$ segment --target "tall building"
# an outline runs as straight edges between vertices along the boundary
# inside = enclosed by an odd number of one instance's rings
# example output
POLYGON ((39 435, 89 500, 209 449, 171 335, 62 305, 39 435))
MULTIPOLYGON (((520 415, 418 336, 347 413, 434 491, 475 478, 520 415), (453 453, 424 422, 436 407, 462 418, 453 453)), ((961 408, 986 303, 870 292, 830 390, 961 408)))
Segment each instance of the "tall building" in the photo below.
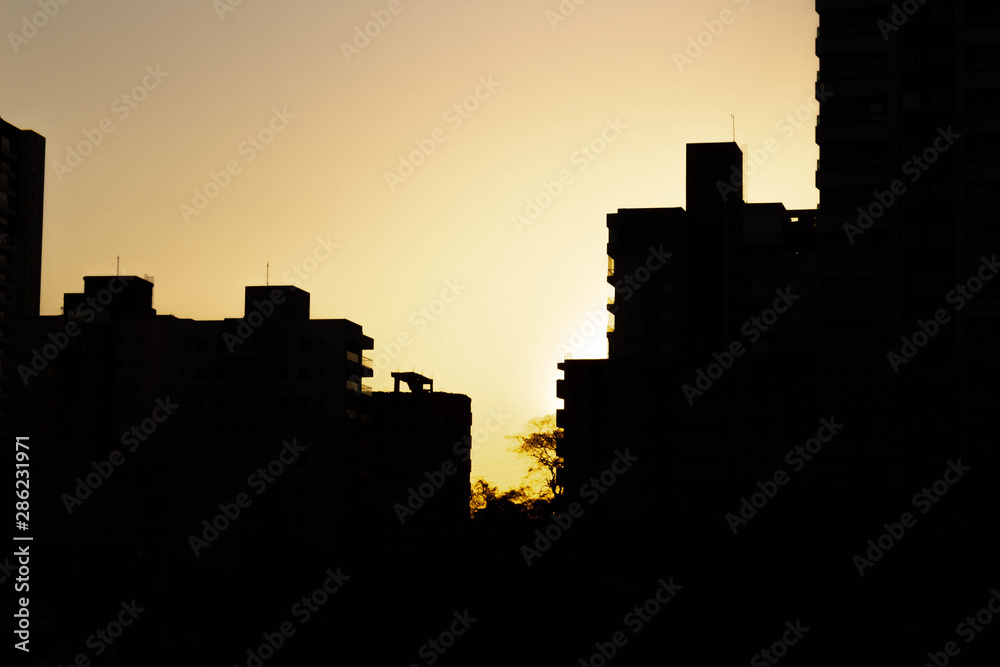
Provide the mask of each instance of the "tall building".
POLYGON ((742 194, 742 154, 735 142, 687 145, 686 208, 624 209, 608 215, 608 281, 616 290, 609 302, 608 360, 566 360, 558 366, 565 373, 556 390, 565 403, 556 420, 566 431, 560 447, 565 461, 559 482, 572 493, 614 459, 615 451, 627 443, 643 460, 626 486, 615 491, 623 510, 646 511, 683 500, 693 504, 712 502, 720 490, 758 474, 769 463, 781 433, 801 425, 798 417, 771 424, 761 424, 767 401, 784 401, 803 410, 815 397, 800 387, 791 395, 788 382, 793 368, 807 369, 810 328, 801 305, 814 297, 815 211, 789 211, 780 203, 746 204, 742 194), (774 321, 754 321, 777 302, 783 314, 774 321), (716 358, 732 356, 724 377, 715 375, 716 358))
MULTIPOLYGON (((198 533, 201 520, 213 517, 210 510, 244 492, 262 499, 241 524, 263 526, 279 515, 284 531, 322 543, 330 540, 333 526, 351 516, 365 482, 361 472, 370 466, 371 389, 357 380, 372 376, 372 362, 362 355, 374 345, 359 325, 344 319, 312 320, 309 314, 309 294, 293 286, 247 287, 243 317, 201 322, 157 313, 152 306, 154 284, 136 276, 86 276, 82 293, 66 294, 63 314, 24 320, 16 335, 15 373, 19 387, 16 426, 49 444, 37 462, 41 486, 32 509, 60 540, 112 538, 142 539, 174 534, 182 556, 188 533, 198 533), (97 489, 76 488, 99 465, 120 455, 124 458, 107 484, 97 489)), ((207 551, 222 552, 232 547, 224 543, 207 551)))
POLYGON ((823 650, 830 663, 855 659, 859 647, 882 662, 899 661, 901 646, 917 645, 961 615, 969 594, 993 581, 995 568, 982 527, 992 522, 999 457, 993 421, 1000 403, 996 380, 1000 370, 1000 225, 995 197, 1000 190, 1000 14, 995 3, 961 1, 816 0, 819 19, 816 141, 819 147, 817 210, 787 210, 783 205, 743 203, 736 145, 688 145, 688 209, 621 210, 608 216, 609 282, 615 286, 608 360, 564 360, 558 388, 565 504, 578 501, 597 479, 609 487, 586 515, 605 515, 599 531, 607 554, 573 553, 589 569, 629 571, 650 547, 637 536, 658 529, 667 543, 660 561, 680 563, 728 603, 752 599, 740 629, 759 617, 777 618, 789 609, 819 617, 832 634, 852 640, 823 650), (606 474, 617 450, 628 448, 637 458, 634 467, 606 474), (900 547, 900 516, 920 522, 900 547))
POLYGON ((8 442, 10 411, 9 404, 12 378, 9 360, 13 322, 18 318, 37 317, 39 313, 42 248, 45 138, 30 130, 21 130, 0 118, 0 438, 8 442))
POLYGON ((1000 339, 1000 292, 980 276, 995 273, 988 261, 1000 246, 1000 225, 996 195, 1000 190, 1000 12, 994 2, 933 0, 913 4, 848 0, 818 0, 819 28, 815 51, 820 60, 817 87, 824 90, 815 137, 821 153, 815 181, 819 190, 817 342, 823 368, 821 388, 830 407, 870 424, 876 436, 866 446, 875 457, 888 458, 897 475, 922 474, 918 461, 939 459, 945 443, 957 436, 973 441, 980 431, 983 409, 998 406, 994 382, 1000 339), (927 343, 920 325, 940 313, 940 323, 927 343), (885 414, 895 415, 891 428, 886 428, 885 414), (920 347, 909 347, 915 336, 920 347))
POLYGON ((936 0, 906 4, 864 0, 818 0, 818 123, 817 210, 786 210, 783 205, 743 203, 740 150, 732 143, 687 145, 687 209, 620 210, 608 216, 609 283, 615 286, 609 325, 609 362, 630 360, 635 369, 587 361, 565 361, 558 394, 567 402, 559 417, 566 428, 566 477, 575 478, 585 441, 599 449, 614 439, 594 437, 599 412, 612 410, 607 422, 627 430, 645 419, 669 422, 662 432, 679 458, 661 472, 693 480, 702 453, 712 453, 703 469, 717 475, 730 468, 753 472, 774 453, 775 433, 764 423, 749 429, 768 404, 808 406, 856 425, 840 437, 859 460, 831 463, 828 482, 854 487, 859 493, 888 494, 928 475, 959 442, 982 455, 989 411, 1000 407, 995 381, 1000 347, 1000 294, 992 279, 998 270, 992 258, 1000 243, 995 193, 1000 191, 1000 59, 1000 18, 993 4, 936 0), (791 290, 795 304, 749 344, 742 329, 767 308, 779 290, 791 290), (737 341, 747 350, 717 377, 692 380, 737 341), (680 386, 688 386, 680 413, 670 412, 680 386), (686 431, 694 433, 692 452, 684 453, 686 431))

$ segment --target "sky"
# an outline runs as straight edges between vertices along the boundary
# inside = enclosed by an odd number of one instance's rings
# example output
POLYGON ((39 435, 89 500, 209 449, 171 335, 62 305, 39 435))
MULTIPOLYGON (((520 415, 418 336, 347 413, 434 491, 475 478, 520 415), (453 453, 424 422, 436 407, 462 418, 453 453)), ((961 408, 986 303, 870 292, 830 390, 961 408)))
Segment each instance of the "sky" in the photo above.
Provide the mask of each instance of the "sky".
POLYGON ((473 475, 504 488, 518 485, 528 463, 507 451, 527 421, 562 407, 555 393, 562 358, 607 358, 606 215, 621 208, 684 207, 685 144, 733 140, 749 152, 747 202, 782 202, 790 209, 817 205, 814 84, 819 63, 813 51, 818 20, 813 3, 800 0, 508 0, 499 3, 480 0, 175 0, 155 3, 130 0, 5 0, 0 6, 0 117, 47 137, 41 314, 59 314, 64 292, 80 292, 86 275, 121 275, 153 276, 157 313, 208 320, 242 316, 245 285, 293 284, 311 293, 311 318, 352 319, 375 341, 373 390, 392 390, 392 370, 414 370, 434 378, 434 390, 467 394, 473 405, 473 475))

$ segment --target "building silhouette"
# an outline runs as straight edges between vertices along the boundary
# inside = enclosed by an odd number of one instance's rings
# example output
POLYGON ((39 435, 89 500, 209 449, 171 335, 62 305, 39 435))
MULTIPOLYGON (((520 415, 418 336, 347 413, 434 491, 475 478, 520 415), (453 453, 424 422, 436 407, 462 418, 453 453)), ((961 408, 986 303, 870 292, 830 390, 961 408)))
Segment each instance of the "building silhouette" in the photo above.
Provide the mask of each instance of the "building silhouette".
POLYGON ((471 399, 465 395, 433 391, 433 380, 415 372, 391 372, 395 385, 393 392, 372 392, 373 431, 372 476, 379 484, 368 489, 368 501, 360 504, 378 509, 383 518, 391 517, 391 522, 404 525, 460 525, 468 520, 471 482, 471 399), (401 383, 407 385, 410 391, 401 391, 401 383))
POLYGON ((329 540, 330 522, 350 516, 363 481, 362 470, 371 466, 364 458, 370 446, 371 390, 355 380, 372 376, 372 362, 362 355, 374 345, 359 325, 347 320, 314 320, 309 318, 309 294, 293 286, 247 286, 244 317, 201 322, 155 313, 152 282, 135 276, 88 276, 82 293, 65 294, 64 314, 21 321, 17 334, 14 361, 19 377, 18 427, 50 443, 52 456, 37 463, 54 467, 41 478, 53 486, 38 496, 37 515, 55 521, 60 539, 113 535, 140 539, 183 530, 193 517, 195 527, 206 509, 247 488, 248 475, 278 457, 286 441, 306 448, 267 490, 267 499, 281 506, 287 529, 329 540), (69 512, 64 494, 73 492, 77 479, 93 472, 92 462, 107 461, 115 449, 124 454, 127 471, 69 512), (176 405, 165 418, 158 404, 176 405), (169 526, 150 519, 159 515, 169 526))
POLYGON ((879 422, 878 412, 896 414, 894 427, 869 444, 884 451, 901 473, 917 457, 936 459, 935 445, 959 436, 973 444, 985 425, 979 417, 997 405, 994 377, 1000 333, 1000 303, 991 284, 959 307, 954 290, 973 278, 1000 245, 995 196, 999 186, 1000 137, 997 133, 1000 24, 996 7, 980 2, 929 1, 913 12, 882 4, 817 2, 820 24, 815 50, 821 62, 816 85, 824 90, 816 132, 820 153, 816 182, 819 190, 818 343, 827 388, 836 409, 855 412, 871 423, 879 422), (948 317, 915 358, 887 363, 887 351, 901 353, 904 337, 911 340, 941 308, 948 317), (877 407, 864 415, 864 405, 877 407))
MULTIPOLYGON (((260 609, 286 608, 290 581, 313 586, 312 569, 346 562, 346 571, 369 581, 382 599, 407 589, 459 585, 454 558, 462 525, 468 525, 471 459, 471 401, 468 396, 434 391, 432 381, 414 373, 394 373, 397 391, 373 393, 365 381, 373 375, 372 361, 363 355, 374 346, 360 325, 345 319, 311 320, 309 294, 294 286, 247 286, 243 317, 203 322, 156 313, 152 280, 135 276, 86 276, 82 293, 65 293, 63 314, 20 319, 13 341, 15 430, 31 434, 32 450, 32 534, 49 549, 36 560, 51 574, 36 589, 37 605, 51 604, 55 610, 38 637, 48 657, 73 655, 92 620, 59 601, 77 597, 104 608, 138 595, 165 616, 132 632, 124 655, 163 645, 162 664, 172 664, 182 649, 165 647, 178 635, 203 658, 233 647, 206 634, 209 625, 231 637, 259 622, 260 609), (170 621, 194 598, 213 601, 194 622, 183 627, 170 621), (407 506, 411 487, 425 500, 401 523, 395 505, 407 506), (398 566, 403 552, 420 577, 398 566), (251 572, 264 573, 249 589, 251 572)), ((356 637, 380 633, 354 616, 329 616, 325 622, 341 629, 357 623, 356 637)), ((298 644, 298 651, 315 650, 316 639, 298 644)), ((371 610, 369 601, 358 600, 353 608, 371 610)))
MULTIPOLYGON (((744 201, 742 152, 734 142, 688 144, 685 207, 618 210, 608 215, 608 358, 560 362, 561 496, 544 519, 498 524, 468 522, 470 398, 438 391, 421 373, 393 373, 393 392, 370 391, 372 339, 350 320, 310 320, 309 294, 291 286, 247 286, 243 317, 201 322, 156 313, 151 278, 88 275, 82 292, 66 294, 61 316, 19 318, 3 360, 14 391, 13 426, 44 445, 32 459, 32 532, 44 549, 32 594, 54 611, 55 626, 38 626, 36 640, 58 658, 73 656, 100 617, 109 619, 122 599, 137 598, 151 610, 105 659, 111 664, 254 663, 241 652, 288 619, 289 603, 316 588, 325 570, 342 564, 352 580, 268 664, 307 664, 344 646, 374 647, 402 663, 465 607, 482 618, 446 657, 453 662, 631 664, 744 662, 800 618, 811 630, 783 661, 807 664, 916 664, 952 638, 956 621, 980 608, 995 580, 996 448, 998 294, 990 267, 997 239, 999 14, 995 2, 819 0, 816 210, 744 201), (241 491, 254 501, 196 556, 190 545, 241 491), (924 516, 913 500, 928 489, 940 496, 924 516), (668 606, 658 594, 667 579, 684 587, 668 606), (938 492, 957 460, 972 468, 938 492), (860 577, 856 557, 882 550, 860 577), (647 613, 641 636, 630 624, 647 613), (917 517, 902 533, 905 510, 917 517)), ((992 664, 990 629, 959 658, 969 664, 992 664)))
MULTIPOLYGON (((998 232, 995 195, 999 190, 1000 14, 982 2, 903 3, 819 0, 817 101, 817 209, 789 210, 780 203, 746 203, 742 191, 742 155, 735 143, 687 145, 687 208, 623 210, 608 215, 608 281, 616 290, 609 304, 608 359, 562 361, 557 394, 561 399, 563 509, 578 499, 624 447, 640 460, 587 511, 601 535, 592 552, 576 551, 575 571, 656 569, 644 555, 654 547, 650 531, 663 536, 662 560, 686 564, 689 577, 725 597, 733 616, 726 635, 753 641, 760 619, 795 610, 872 648, 868 657, 897 662, 900 645, 916 644, 948 624, 941 609, 957 613, 969 591, 985 585, 995 575, 981 527, 991 522, 998 456, 990 422, 1000 404, 996 386, 1000 295, 996 288, 998 232), (983 476, 928 509, 906 550, 896 546, 878 579, 860 576, 855 556, 890 525, 959 460, 977 466, 983 476)), ((850 648, 825 646, 823 661, 855 660, 850 648)), ((709 604, 686 612, 711 614, 718 610, 709 604)))
POLYGON ((21 130, 0 118, 0 256, 2 263, 0 270, 0 437, 6 442, 11 434, 9 430, 10 410, 9 399, 11 388, 10 343, 15 320, 25 317, 35 317, 39 314, 43 212, 45 138, 30 130, 21 130))
POLYGON ((609 321, 608 361, 566 360, 562 365, 560 424, 566 427, 566 482, 570 488, 587 475, 574 466, 616 440, 591 427, 597 418, 616 425, 670 423, 663 435, 682 461, 691 459, 689 480, 698 467, 732 481, 738 470, 753 472, 774 454, 740 435, 763 400, 838 415, 860 427, 842 435, 866 462, 863 472, 830 474, 830 480, 880 490, 906 488, 943 460, 946 443, 958 439, 973 448, 986 427, 983 416, 998 404, 995 386, 1000 300, 988 281, 1000 231, 994 212, 998 178, 996 53, 1000 52, 995 9, 972 3, 929 2, 910 14, 889 3, 816 2, 821 23, 815 47, 821 63, 817 81, 818 209, 788 210, 782 205, 743 202, 741 152, 734 143, 687 145, 687 209, 620 210, 608 216, 609 282, 617 287, 609 321), (748 350, 690 406, 676 400, 693 375, 738 341, 748 350), (740 330, 783 289, 791 289, 796 303, 751 345, 740 330), (715 436, 693 427, 705 465, 683 446, 683 433, 704 409, 704 424, 715 436), (981 286, 972 299, 955 295, 971 279, 968 290, 981 286), (935 333, 925 346, 921 325, 935 333), (607 391, 619 381, 628 390, 607 391))

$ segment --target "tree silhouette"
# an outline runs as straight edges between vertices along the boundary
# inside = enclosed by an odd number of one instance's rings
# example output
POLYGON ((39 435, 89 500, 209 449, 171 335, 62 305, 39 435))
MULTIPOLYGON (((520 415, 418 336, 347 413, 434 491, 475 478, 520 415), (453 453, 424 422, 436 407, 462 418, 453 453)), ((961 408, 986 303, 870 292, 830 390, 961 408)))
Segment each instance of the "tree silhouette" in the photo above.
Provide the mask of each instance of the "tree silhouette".
POLYGON ((470 506, 473 519, 482 521, 503 522, 512 522, 543 518, 550 513, 549 501, 531 496, 526 486, 511 488, 503 492, 483 479, 479 479, 472 485, 470 506))
POLYGON ((555 413, 534 418, 526 423, 524 430, 521 434, 504 436, 518 443, 508 450, 533 460, 526 474, 525 480, 542 478, 547 492, 542 498, 550 501, 560 496, 563 488, 558 485, 557 471, 563 465, 563 460, 557 453, 558 442, 564 431, 556 425, 555 413))

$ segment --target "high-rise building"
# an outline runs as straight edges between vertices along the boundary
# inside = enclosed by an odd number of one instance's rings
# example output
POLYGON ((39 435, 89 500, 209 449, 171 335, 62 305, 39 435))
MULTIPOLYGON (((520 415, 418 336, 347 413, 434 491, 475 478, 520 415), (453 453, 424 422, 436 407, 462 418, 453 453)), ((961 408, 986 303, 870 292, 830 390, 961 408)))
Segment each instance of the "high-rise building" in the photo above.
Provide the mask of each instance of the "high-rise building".
POLYGON ((558 365, 565 375, 558 383, 557 395, 566 401, 556 420, 566 430, 560 446, 564 459, 560 482, 571 494, 610 462, 625 442, 644 462, 615 493, 621 507, 643 512, 684 500, 692 505, 720 498, 717 491, 759 474, 773 455, 782 433, 796 429, 801 417, 760 424, 771 400, 784 400, 802 410, 815 396, 801 387, 791 393, 787 378, 794 367, 804 370, 811 331, 801 305, 814 297, 814 211, 789 211, 780 203, 746 204, 742 197, 742 152, 734 142, 691 144, 687 145, 686 208, 624 209, 608 215, 608 281, 615 289, 615 297, 609 301, 608 360, 568 360, 558 365), (766 311, 776 304, 783 314, 773 321, 766 311), (715 372, 719 364, 725 365, 725 378, 715 372))
MULTIPOLYGON (((23 320, 15 338, 14 374, 19 386, 16 426, 47 443, 45 454, 32 461, 42 481, 33 510, 63 540, 106 537, 139 539, 171 533, 195 532, 212 508, 242 492, 265 499, 240 524, 266 524, 268 514, 279 513, 284 530, 324 542, 338 521, 351 517, 366 482, 362 471, 370 468, 371 391, 362 381, 373 374, 371 361, 362 354, 374 345, 357 324, 343 319, 310 320, 309 294, 293 286, 247 287, 243 317, 201 322, 158 313, 152 308, 153 283, 135 276, 85 277, 83 293, 66 294, 63 314, 23 320), (92 490, 79 486, 102 462, 117 460, 114 482, 92 490)), ((174 543, 183 552, 185 539, 174 543)))
POLYGON ((820 61, 817 89, 822 91, 816 138, 820 153, 816 182, 819 193, 816 326, 822 391, 831 409, 854 413, 875 437, 866 445, 876 457, 888 457, 895 472, 940 457, 943 442, 976 438, 983 408, 997 406, 994 378, 1000 346, 1000 292, 983 277, 997 273, 990 260, 1000 245, 1000 225, 996 195, 1000 190, 1000 12, 994 2, 937 0, 908 4, 851 0, 818 0, 819 28, 815 51, 820 61))
POLYGON ((45 138, 30 130, 21 130, 0 118, 0 437, 6 443, 9 433, 11 376, 10 357, 10 345, 13 322, 18 318, 39 316, 41 274, 45 138))
POLYGON ((560 385, 567 481, 580 478, 580 464, 613 440, 595 420, 627 431, 639 423, 667 422, 660 431, 679 457, 660 471, 667 478, 714 451, 704 471, 753 470, 774 453, 775 433, 762 420, 769 404, 808 406, 856 425, 840 438, 859 461, 831 463, 829 481, 888 494, 925 476, 960 442, 981 453, 986 415, 1000 405, 994 379, 1000 370, 1000 294, 994 255, 1000 243, 995 193, 1000 191, 1000 59, 1000 15, 992 4, 935 0, 910 4, 868 0, 818 0, 818 124, 817 210, 787 210, 780 204, 743 203, 740 150, 732 143, 687 145, 687 209, 621 210, 608 216, 609 281, 616 289, 609 325, 609 362, 565 361, 560 385), (795 304, 764 331, 750 319, 764 312, 779 290, 791 291, 795 304), (735 342, 747 350, 721 373, 712 368, 735 342), (690 386, 682 410, 671 412, 680 386, 690 386), (637 366, 631 371, 606 365, 627 360, 637 366), (694 433, 691 451, 684 455, 685 433, 694 433), (695 371, 718 374, 693 383, 695 371))
POLYGON ((776 617, 791 608, 825 618, 822 625, 851 641, 823 650, 830 663, 854 660, 859 648, 887 663, 951 622, 929 610, 960 614, 969 592, 992 580, 995 570, 982 528, 992 521, 998 458, 995 431, 1000 365, 1000 223, 996 204, 1000 186, 1000 15, 995 2, 969 1, 817 0, 819 70, 817 84, 818 209, 792 211, 779 204, 743 203, 736 145, 688 145, 688 209, 621 210, 608 216, 609 282, 616 286, 607 360, 564 360, 556 394, 565 401, 560 411, 563 507, 605 487, 585 517, 603 517, 598 548, 572 552, 581 570, 635 571, 650 548, 641 536, 659 531, 665 544, 660 561, 679 562, 728 603, 753 600, 736 634, 755 617, 776 617), (903 548, 901 517, 920 521, 903 548), (620 449, 637 458, 632 467, 612 467, 620 449), (654 249, 670 262, 648 263, 654 249), (922 585, 947 575, 948 585, 922 585))

